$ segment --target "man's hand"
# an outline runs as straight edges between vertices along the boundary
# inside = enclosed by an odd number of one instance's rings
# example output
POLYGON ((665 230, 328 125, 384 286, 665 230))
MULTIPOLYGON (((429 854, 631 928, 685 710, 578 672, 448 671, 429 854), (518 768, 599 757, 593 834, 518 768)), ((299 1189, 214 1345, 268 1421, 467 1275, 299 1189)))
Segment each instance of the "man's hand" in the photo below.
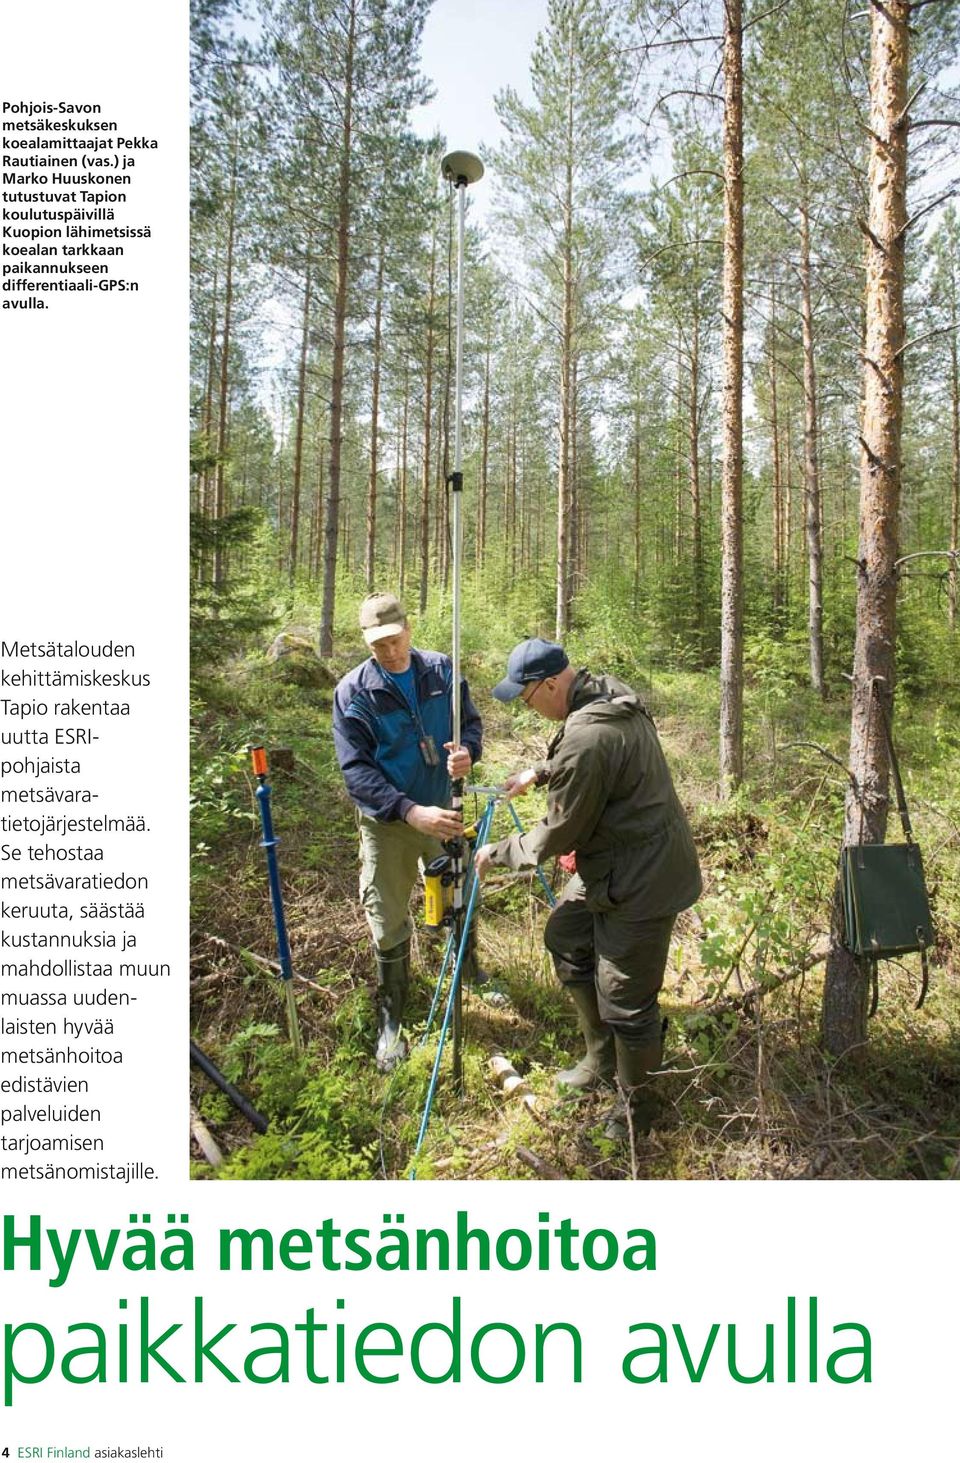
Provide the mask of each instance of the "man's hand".
POLYGON ((463 833, 464 826, 460 813, 442 807, 415 805, 406 813, 405 822, 419 832, 441 839, 452 839, 460 837, 463 833))
POLYGON ((517 796, 523 796, 536 784, 537 778, 536 768, 528 768, 510 775, 504 782, 504 794, 507 800, 517 796))
POLYGON ((485 844, 475 851, 473 867, 478 879, 483 880, 491 864, 493 845, 489 844, 485 844))
POLYGON ((466 747, 456 745, 452 741, 444 744, 444 749, 449 752, 447 767, 449 776, 454 780, 468 776, 472 766, 472 760, 470 752, 466 747))

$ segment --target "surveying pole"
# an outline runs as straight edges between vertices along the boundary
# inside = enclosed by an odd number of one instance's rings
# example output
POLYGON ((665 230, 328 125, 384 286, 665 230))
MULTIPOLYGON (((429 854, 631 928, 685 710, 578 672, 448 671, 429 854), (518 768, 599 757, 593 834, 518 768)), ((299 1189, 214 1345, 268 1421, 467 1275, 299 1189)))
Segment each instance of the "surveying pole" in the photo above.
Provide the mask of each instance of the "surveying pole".
MULTIPOLYGON (((462 491, 463 487, 461 430, 462 417, 464 266, 465 199, 467 187, 481 178, 484 171, 482 161, 468 152, 452 152, 443 157, 441 174, 456 190, 458 202, 458 253, 456 327, 454 442, 453 470, 448 479, 452 495, 453 588, 452 593, 452 737, 454 746, 459 748, 461 735, 460 642, 462 536, 462 491)), ((452 840, 454 948, 459 952, 464 936, 464 839, 452 840)), ((453 1024, 453 1070, 455 1090, 463 1094, 462 1052, 462 959, 454 997, 453 1024)), ((452 809, 463 813, 463 778, 457 778, 452 784, 452 809)))

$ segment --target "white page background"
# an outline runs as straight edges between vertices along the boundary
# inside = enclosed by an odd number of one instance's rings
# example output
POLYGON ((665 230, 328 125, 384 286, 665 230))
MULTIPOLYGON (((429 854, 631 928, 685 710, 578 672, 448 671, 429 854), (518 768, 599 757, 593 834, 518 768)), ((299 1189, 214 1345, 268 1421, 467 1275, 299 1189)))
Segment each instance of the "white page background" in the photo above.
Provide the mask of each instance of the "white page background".
POLYGON ((187 1180, 187 185, 187 5, 38 0, 29 8, 5 7, 1 59, 3 100, 95 100, 125 128, 159 138, 162 150, 144 154, 122 223, 152 225, 154 239, 131 250, 138 296, 54 295, 48 311, 0 311, 0 481, 3 505, 2 639, 132 640, 155 684, 134 727, 88 755, 116 810, 144 812, 154 831, 134 858, 129 839, 118 842, 115 859, 150 875, 150 913, 139 958, 172 961, 174 977, 123 1020, 128 1061, 103 1087, 116 1095, 103 1131, 126 1157, 154 1162, 163 1177, 156 1185, 8 1186, 2 1206, 24 1230, 32 1212, 48 1227, 125 1227, 130 1214, 149 1214, 160 1231, 168 1213, 187 1214, 198 1245, 194 1274, 97 1274, 82 1260, 60 1290, 22 1266, 0 1277, 0 1322, 116 1324, 118 1298, 150 1294, 156 1322, 186 1321, 196 1293, 219 1324, 277 1320, 292 1327, 310 1304, 327 1313, 342 1296, 348 1325, 387 1320, 407 1336, 425 1320, 449 1320, 451 1294, 462 1296, 466 1332, 492 1320, 508 1321, 529 1336, 536 1321, 574 1323, 584 1336, 584 1383, 573 1387, 563 1366, 545 1382, 428 1387, 408 1378, 393 1386, 232 1385, 213 1375, 202 1387, 156 1378, 149 1384, 71 1386, 56 1378, 18 1391, 0 1419, 0 1447, 163 1446, 165 1459, 381 1458, 617 1457, 839 1459, 853 1453, 891 1461, 937 1443, 939 1456, 955 1452, 957 1184, 190 1184, 187 1180), (403 1212, 407 1227, 453 1225, 458 1207, 492 1231, 570 1216, 582 1228, 651 1228, 658 1239, 658 1272, 426 1275, 218 1274, 215 1235, 220 1224, 312 1229, 330 1214, 343 1229, 403 1212), (680 1322, 698 1352, 713 1321, 739 1324, 744 1368, 760 1365, 763 1322, 783 1327, 786 1296, 818 1295, 824 1327, 855 1320, 869 1326, 875 1347, 873 1385, 734 1385, 726 1375, 723 1334, 703 1384, 693 1387, 676 1371, 668 1385, 630 1386, 619 1373, 632 1321, 680 1322))

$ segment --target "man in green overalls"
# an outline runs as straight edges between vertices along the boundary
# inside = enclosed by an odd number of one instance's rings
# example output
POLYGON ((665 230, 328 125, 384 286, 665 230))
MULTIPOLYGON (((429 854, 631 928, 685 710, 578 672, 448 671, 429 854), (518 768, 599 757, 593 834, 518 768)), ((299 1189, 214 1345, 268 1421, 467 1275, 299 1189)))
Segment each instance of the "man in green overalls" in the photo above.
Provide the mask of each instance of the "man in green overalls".
POLYGON ((533 829, 477 850, 475 867, 482 878, 489 867, 533 868, 552 856, 575 852, 576 870, 547 921, 544 937, 559 976, 574 1000, 587 1051, 576 1067, 557 1076, 560 1088, 578 1093, 618 1081, 619 1097, 606 1125, 607 1137, 625 1138, 631 1123, 636 1131, 648 1130, 655 1110, 648 1078, 662 1063, 662 1034, 659 999, 676 914, 694 903, 702 888, 697 852, 652 720, 632 688, 615 678, 572 669, 562 646, 535 638, 518 644, 509 657, 506 678, 494 688, 494 697, 506 703, 519 697, 538 714, 561 725, 542 764, 513 774, 506 782, 509 795, 520 795, 534 785, 547 787, 547 814, 533 829))

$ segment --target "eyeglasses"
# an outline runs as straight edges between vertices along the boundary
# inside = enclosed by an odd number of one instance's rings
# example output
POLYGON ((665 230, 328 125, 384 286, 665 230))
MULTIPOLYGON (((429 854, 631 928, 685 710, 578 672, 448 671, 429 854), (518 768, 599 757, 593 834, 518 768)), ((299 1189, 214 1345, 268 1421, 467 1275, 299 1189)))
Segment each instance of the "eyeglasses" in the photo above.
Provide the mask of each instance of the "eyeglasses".
POLYGON ((543 685, 543 681, 537 681, 532 684, 529 694, 525 696, 521 691, 521 699, 525 706, 530 706, 539 688, 543 685))

